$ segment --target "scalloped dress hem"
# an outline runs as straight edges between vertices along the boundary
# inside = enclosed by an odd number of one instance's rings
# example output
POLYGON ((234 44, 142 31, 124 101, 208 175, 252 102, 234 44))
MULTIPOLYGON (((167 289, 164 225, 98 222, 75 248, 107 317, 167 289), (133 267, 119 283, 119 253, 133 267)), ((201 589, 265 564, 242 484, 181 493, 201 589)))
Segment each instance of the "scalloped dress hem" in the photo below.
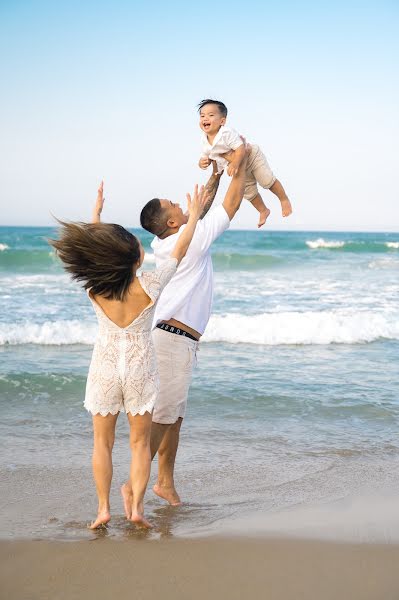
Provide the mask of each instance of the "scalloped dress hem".
POLYGON ((142 416, 147 412, 152 414, 154 407, 154 402, 147 404, 140 408, 135 411, 129 410, 125 410, 124 406, 119 407, 115 410, 111 409, 111 410, 106 409, 102 410, 100 409, 98 410, 90 408, 85 405, 84 404, 84 408, 93 416, 100 415, 104 417, 110 414, 115 415, 121 412, 135 416, 139 415, 142 416))

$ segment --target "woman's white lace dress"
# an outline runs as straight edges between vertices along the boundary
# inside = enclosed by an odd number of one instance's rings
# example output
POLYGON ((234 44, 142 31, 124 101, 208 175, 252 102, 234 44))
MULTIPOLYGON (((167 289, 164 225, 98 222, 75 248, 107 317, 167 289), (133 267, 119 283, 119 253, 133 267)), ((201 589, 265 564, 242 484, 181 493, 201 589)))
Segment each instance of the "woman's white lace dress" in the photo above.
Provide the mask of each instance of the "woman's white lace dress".
POLYGON ((118 326, 106 316, 102 309, 89 295, 98 319, 99 328, 88 375, 84 406, 90 413, 105 416, 110 413, 114 415, 121 411, 125 411, 134 415, 152 411, 156 400, 159 385, 155 351, 153 346, 151 332, 155 306, 161 292, 176 272, 177 262, 176 258, 169 258, 156 271, 144 272, 139 278, 140 284, 152 301, 131 324, 123 328, 118 326))

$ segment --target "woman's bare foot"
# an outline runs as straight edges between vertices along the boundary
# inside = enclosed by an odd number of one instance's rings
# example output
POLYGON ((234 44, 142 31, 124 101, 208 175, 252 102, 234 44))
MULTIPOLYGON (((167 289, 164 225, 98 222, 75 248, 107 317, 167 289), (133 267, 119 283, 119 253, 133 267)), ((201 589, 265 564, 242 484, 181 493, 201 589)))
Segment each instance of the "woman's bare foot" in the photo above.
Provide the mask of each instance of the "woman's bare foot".
POLYGON ((161 498, 166 500, 171 506, 181 506, 182 504, 181 500, 179 496, 174 487, 159 486, 159 484, 155 484, 153 487, 153 492, 161 498))
POLYGON ((282 200, 281 201, 282 214, 284 218, 285 217, 289 216, 292 212, 292 207, 289 199, 287 198, 282 200))
POLYGON ((138 512, 133 512, 129 520, 135 524, 136 526, 148 529, 151 529, 153 526, 144 516, 143 514, 139 514, 138 512))
POLYGON ((110 513, 107 509, 103 511, 99 511, 97 517, 88 527, 92 530, 100 528, 105 527, 108 522, 110 521, 111 517, 110 513))
POLYGON ((126 483, 122 485, 120 489, 123 501, 124 509, 127 520, 131 518, 132 510, 132 506, 133 496, 131 488, 127 483, 126 483))
POLYGON ((262 227, 265 223, 270 214, 270 210, 269 209, 265 207, 265 210, 263 210, 259 213, 259 217, 258 228, 262 227))

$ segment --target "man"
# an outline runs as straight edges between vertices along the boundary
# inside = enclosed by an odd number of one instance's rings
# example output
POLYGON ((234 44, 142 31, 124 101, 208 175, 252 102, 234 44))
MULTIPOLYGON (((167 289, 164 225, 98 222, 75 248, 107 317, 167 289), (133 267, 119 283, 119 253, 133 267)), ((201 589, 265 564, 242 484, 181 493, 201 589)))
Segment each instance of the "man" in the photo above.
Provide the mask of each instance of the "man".
MULTIPOLYGON (((213 162, 213 174, 205 186, 209 197, 187 254, 179 266, 176 273, 161 295, 155 312, 153 336, 160 378, 160 389, 152 420, 151 445, 152 458, 158 451, 158 479, 152 490, 175 507, 181 504, 174 482, 174 467, 179 441, 179 435, 186 408, 188 392, 192 377, 199 340, 210 318, 213 294, 213 271, 210 250, 211 245, 229 226, 240 206, 243 197, 245 181, 246 155, 237 173, 232 179, 222 204, 208 212, 216 195, 221 175, 217 173, 217 166, 213 162)), ((179 206, 168 200, 155 198, 144 206, 140 218, 142 227, 156 236, 151 245, 153 249, 157 266, 167 259, 188 219, 179 206)), ((131 510, 131 486, 130 482, 123 484, 121 490, 127 519, 131 510)))

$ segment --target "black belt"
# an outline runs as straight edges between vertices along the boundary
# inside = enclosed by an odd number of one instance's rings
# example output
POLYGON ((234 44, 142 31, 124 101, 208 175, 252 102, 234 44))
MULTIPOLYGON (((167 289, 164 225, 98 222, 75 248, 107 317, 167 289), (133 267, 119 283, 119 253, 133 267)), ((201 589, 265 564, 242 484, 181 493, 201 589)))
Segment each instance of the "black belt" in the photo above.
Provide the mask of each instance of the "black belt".
POLYGON ((198 341, 193 335, 186 331, 181 328, 176 327, 171 325, 167 323, 160 323, 156 325, 156 327, 168 332, 186 337, 195 341, 198 341))

